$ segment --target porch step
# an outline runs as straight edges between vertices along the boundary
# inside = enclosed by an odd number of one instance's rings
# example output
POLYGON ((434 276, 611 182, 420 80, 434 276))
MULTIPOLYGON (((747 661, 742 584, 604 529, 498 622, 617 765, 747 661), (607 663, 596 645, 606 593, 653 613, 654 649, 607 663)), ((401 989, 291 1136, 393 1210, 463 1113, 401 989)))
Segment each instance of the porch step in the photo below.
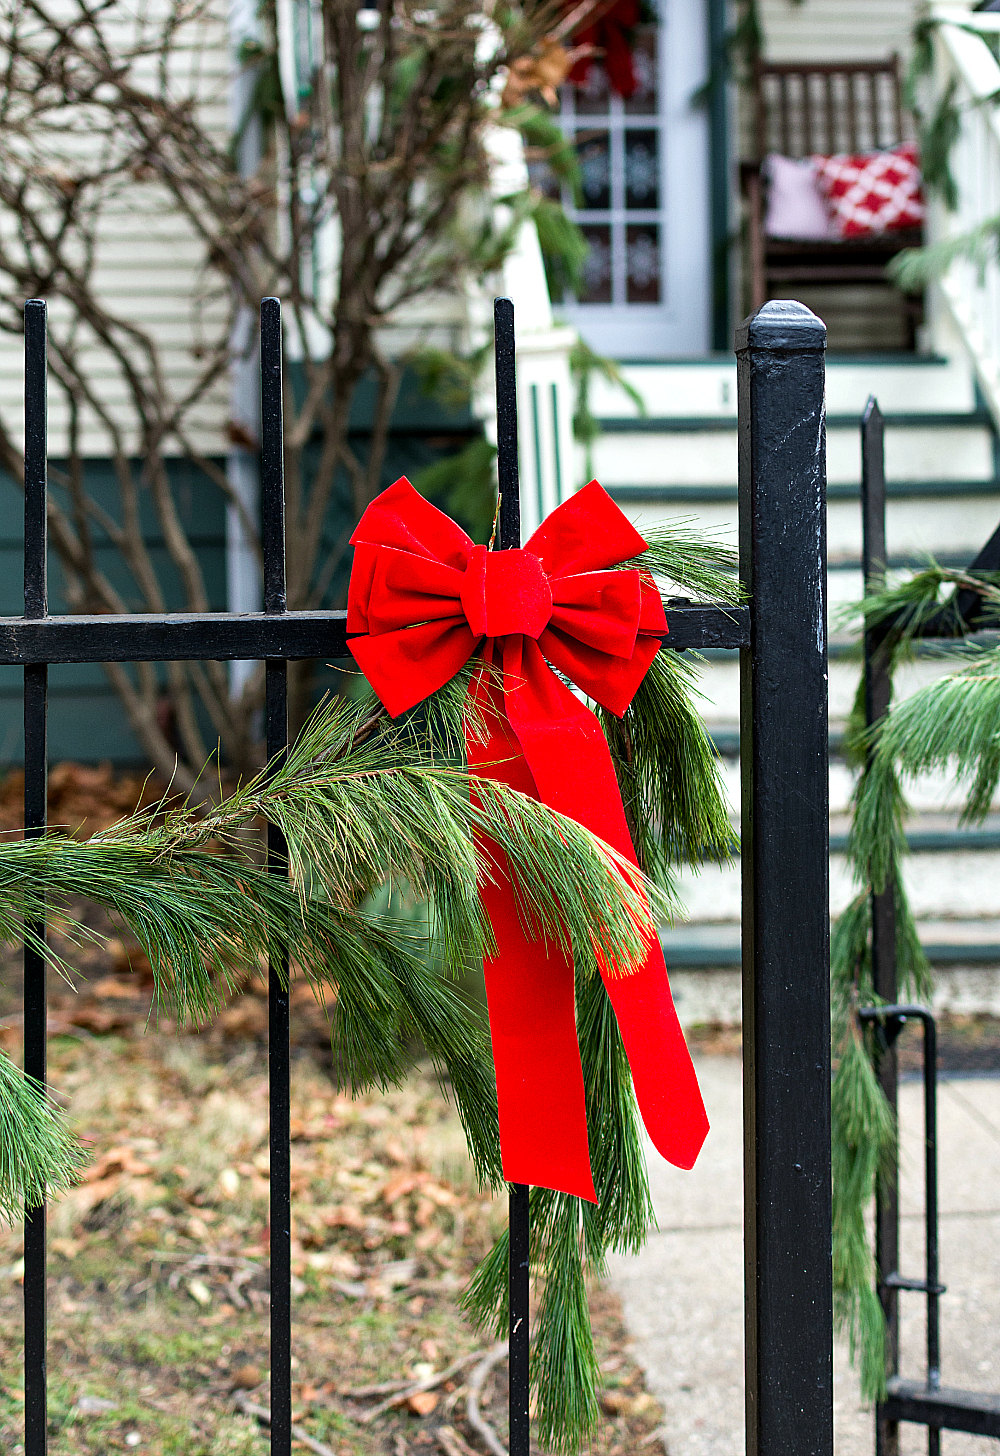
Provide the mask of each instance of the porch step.
MULTIPOLYGON (((899 354, 827 356, 827 408, 829 415, 860 415, 870 394, 875 394, 884 412, 969 413, 978 407, 973 375, 960 351, 953 358, 899 354)), ((648 416, 737 416, 736 361, 730 354, 691 360, 617 361, 624 380, 642 396, 648 416)), ((639 411, 618 387, 595 374, 590 383, 590 408, 596 416, 639 415, 639 411)))
MULTIPOLYGON (((856 893, 845 853, 853 774, 838 756, 860 673, 860 652, 840 619, 845 606, 861 597, 860 417, 869 394, 875 393, 886 417, 887 532, 891 566, 915 566, 931 555, 944 565, 966 566, 1000 521, 1000 471, 995 433, 977 398, 971 373, 962 360, 884 358, 829 360, 827 399, 831 745, 831 906, 836 914, 856 893)), ((604 428, 593 447, 593 472, 640 529, 678 517, 735 544, 738 524, 735 363, 728 358, 695 362, 623 363, 621 372, 645 400, 646 417, 607 383, 593 383, 589 404, 604 428)), ((956 827, 960 798, 944 778, 916 786, 905 874, 922 938, 938 974, 940 1005, 1000 1013, 1000 813, 973 834, 956 827)), ((682 1021, 739 1019, 740 876, 738 867, 705 866, 683 872, 680 888, 689 919, 664 931, 665 950, 682 1021)), ((721 753, 733 823, 739 816, 739 665, 736 653, 705 653, 702 711, 721 753)), ((948 671, 953 663, 935 651, 919 651, 896 678, 901 697, 948 671)))

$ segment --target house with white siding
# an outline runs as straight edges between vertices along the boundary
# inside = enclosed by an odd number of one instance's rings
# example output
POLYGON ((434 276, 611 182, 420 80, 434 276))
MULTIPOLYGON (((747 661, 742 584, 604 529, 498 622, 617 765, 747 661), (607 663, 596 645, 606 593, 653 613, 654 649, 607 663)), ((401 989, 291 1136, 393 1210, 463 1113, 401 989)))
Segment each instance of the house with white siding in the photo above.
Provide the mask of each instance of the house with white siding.
MULTIPOLYGON (((643 404, 594 375, 589 402, 603 429, 592 448, 593 472, 637 524, 680 516, 735 539, 737 460, 733 329, 762 287, 757 252, 770 258, 767 296, 800 298, 828 323, 829 597, 832 611, 861 595, 858 419, 870 393, 886 415, 889 566, 910 565, 931 551, 944 564, 967 565, 1000 517, 1000 268, 992 254, 978 264, 959 257, 925 293, 907 298, 889 284, 865 239, 808 240, 794 279, 781 280, 783 238, 767 237, 775 154, 797 164, 806 155, 850 151, 849 140, 826 145, 809 130, 830 104, 866 153, 918 140, 921 122, 903 110, 883 135, 875 118, 889 65, 902 81, 913 57, 915 26, 929 20, 930 67, 917 86, 924 125, 945 94, 954 97, 957 134, 949 155, 955 206, 927 191, 921 236, 930 243, 968 232, 1000 213, 1000 111, 982 99, 1000 91, 1000 14, 955 0, 756 0, 659 0, 656 14, 620 0, 607 14, 628 44, 628 63, 592 59, 561 86, 556 116, 581 156, 582 188, 562 201, 590 243, 581 289, 572 297, 550 298, 537 237, 528 223, 493 289, 480 295, 417 301, 394 321, 392 336, 401 346, 432 324, 449 339, 482 337, 492 291, 511 293, 517 314, 523 510, 527 529, 583 482, 584 454, 572 438, 573 389, 567 355, 576 335, 614 361, 643 404), (758 100, 783 66, 796 74, 815 66, 796 122, 783 121, 776 91, 764 122, 758 100), (843 77, 878 62, 882 78, 865 94, 843 77), (751 203, 754 178, 760 185, 757 237, 751 203), (757 41, 745 23, 749 10, 758 18, 757 41)), ((202 245, 186 218, 163 202, 142 206, 140 178, 106 216, 98 248, 99 287, 121 312, 148 327, 178 388, 198 370, 198 329, 223 302, 206 291, 200 313, 190 302, 202 284, 202 245)), ((940 963, 961 966, 953 947, 964 939, 1000 945, 996 853, 955 858, 950 803, 931 796, 928 850, 914 859, 915 890, 930 942, 951 948, 940 963)), ((686 1020, 738 1016, 739 876, 708 869, 685 886, 693 920, 675 935, 672 960, 686 1020)), ((51 734, 55 756, 128 760, 139 752, 106 684, 87 668, 53 669, 51 734)), ((176 493, 215 608, 252 609, 260 586, 223 496, 192 476, 176 493)), ((220 137, 236 130, 247 101, 238 52, 253 14, 209 8, 179 62, 197 73, 198 94, 220 137)), ((467 410, 443 414, 412 388, 399 400, 386 481, 492 427, 488 384, 467 410)), ((199 451, 227 466, 231 479, 252 478, 252 452, 227 429, 247 404, 247 380, 219 378, 191 425, 199 451)), ((705 672, 705 714, 736 786, 738 663, 719 655, 705 672)), ((493 192, 502 197, 525 183, 558 190, 509 132, 497 141, 493 192)), ((283 89, 295 94, 307 0, 278 0, 283 89)), ((831 651, 831 720, 835 746, 853 695, 858 668, 836 630, 831 651)), ((5 485, 3 611, 18 612, 18 495, 5 485)), ((20 408, 21 339, 0 333, 0 411, 14 420, 20 408)), ((0 679, 0 761, 18 759, 18 681, 0 679)), ((65 453, 68 415, 54 392, 50 427, 52 456, 65 453)), ((843 817, 852 780, 838 761, 832 767, 833 809, 843 817)), ((84 448, 96 477, 107 467, 100 431, 88 438, 84 411, 84 448)), ((834 856, 834 909, 849 895, 842 857, 834 856)), ((112 413, 119 383, 111 373, 98 384, 112 413)), ((988 962, 981 962, 985 999, 995 995, 988 962)), ((969 981, 943 974, 959 1001, 969 981)), ((940 668, 917 661, 912 682, 940 668)), ((336 267, 335 245, 320 266, 336 267)))

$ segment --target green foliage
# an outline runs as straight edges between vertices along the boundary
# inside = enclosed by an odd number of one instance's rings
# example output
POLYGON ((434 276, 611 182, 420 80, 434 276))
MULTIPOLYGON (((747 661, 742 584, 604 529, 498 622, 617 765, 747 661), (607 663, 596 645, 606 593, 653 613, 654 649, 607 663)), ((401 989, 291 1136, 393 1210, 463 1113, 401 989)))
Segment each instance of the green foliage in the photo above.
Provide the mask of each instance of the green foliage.
MULTIPOLYGON (((641 1247, 653 1218, 630 1072, 613 1010, 600 977, 577 977, 578 1029, 587 1099, 587 1118, 597 1205, 546 1189, 532 1188, 530 1198, 532 1274, 541 1291, 532 1350, 532 1380, 538 1393, 538 1440, 543 1449, 572 1453, 594 1435, 597 1419, 596 1387, 597 1373, 586 1296, 586 1276, 603 1274, 607 1251, 633 1252, 641 1247)), ((503 1235, 477 1272, 462 1302, 475 1323, 502 1336, 508 1325, 507 1238, 503 1235)))
POLYGON ((46 1201, 47 1191, 63 1190, 74 1182, 77 1170, 84 1160, 84 1155, 69 1135, 59 1109, 41 1086, 23 1074, 4 1053, 0 1053, 0 1215, 12 1221, 21 1216, 25 1206, 37 1207, 46 1201))
POLYGON ((958 207, 958 189, 950 167, 950 152, 961 130, 961 116, 955 101, 957 80, 953 77, 939 99, 933 113, 921 129, 920 148, 921 178, 928 190, 938 192, 951 212, 958 207))
POLYGON ((600 432, 600 427, 590 408, 589 397, 591 378, 596 373, 624 392, 635 405, 640 416, 646 417, 645 402, 637 390, 627 381, 614 361, 596 353, 579 337, 570 352, 570 367, 576 386, 576 396, 573 424, 575 438, 585 446, 585 475, 589 478, 592 473, 592 444, 600 432))
MULTIPOLYGON (((476 830, 501 845, 513 866, 519 906, 529 930, 550 935, 574 953, 589 975, 597 966, 597 947, 611 946, 624 967, 641 959, 648 910, 639 893, 616 871, 615 857, 577 824, 495 783, 480 783, 474 805, 464 771, 439 760, 461 733, 462 691, 468 677, 447 689, 423 716, 392 724, 370 696, 353 705, 337 699, 319 708, 283 760, 206 813, 193 808, 135 815, 82 843, 59 835, 5 844, 0 851, 0 937, 16 941, 48 910, 73 923, 71 902, 83 894, 125 922, 147 953, 156 978, 156 999, 181 1020, 205 1020, 216 1011, 232 965, 293 956, 318 989, 337 987, 333 1024, 335 1055, 345 1080, 355 1088, 399 1082, 410 1066, 412 1040, 418 1036, 454 1094, 478 1174, 495 1185, 501 1180, 493 1078, 485 1026, 453 979, 493 943, 476 891, 476 830), (409 887, 427 903, 436 956, 430 962, 410 932, 358 909, 376 885, 409 887), (288 849, 290 880, 269 874, 246 857, 242 832, 262 817, 281 827, 288 849)), ((57 1141, 42 1157, 55 1115, 16 1074, 0 1131, 4 1197, 15 1200, 26 1180, 65 1176, 67 1146, 57 1141)), ((34 942, 62 970, 55 954, 34 942)))
POLYGON ((580 165, 575 145, 564 133, 551 113, 537 105, 527 104, 506 112, 505 121, 519 129, 525 144, 528 161, 543 160, 559 180, 567 183, 575 192, 580 183, 580 165))
POLYGON ((424 468, 414 476, 413 484, 423 494, 440 506, 463 525, 474 541, 485 544, 489 540, 496 508, 496 486, 495 471, 496 447, 483 437, 471 441, 459 452, 424 468))
MULTIPOLYGON (((936 770, 947 771, 968 788, 962 823, 976 822, 987 812, 1000 774, 1000 653, 979 649, 964 669, 937 680, 891 708, 887 716, 866 733, 863 728, 863 683, 852 715, 851 750, 863 767, 855 792, 848 855, 861 892, 836 921, 831 939, 831 1006, 835 1073, 832 1092, 834 1231, 834 1288, 838 1321, 848 1334, 865 1398, 876 1401, 885 1391, 884 1318, 875 1291, 875 1267, 865 1222, 882 1165, 895 1149, 895 1122, 877 1081, 877 1046, 872 1031, 862 1034, 856 1018, 860 1007, 876 1004, 871 968, 871 894, 890 891, 894 899, 897 985, 901 999, 931 1000, 932 976, 902 884, 901 867, 906 852, 904 779, 936 770)), ((883 633, 881 648, 891 672, 911 654, 915 639, 933 622, 939 632, 960 637, 968 630, 958 609, 959 593, 975 591, 980 599, 978 623, 991 622, 1000 610, 1000 576, 947 570, 931 561, 925 569, 867 598, 857 606, 867 627, 883 633)))
POLYGON ((581 285, 584 265, 589 249, 589 245, 580 227, 568 217, 561 203, 549 197, 539 196, 533 202, 531 215, 535 223, 544 264, 550 297, 555 302, 561 302, 567 292, 576 292, 581 285))
MULTIPOLYGON (((540 1295, 534 1334, 531 1375, 538 1394, 538 1440, 543 1449, 571 1453, 594 1434, 597 1416, 593 1349, 585 1300, 586 1278, 603 1272, 608 1251, 634 1252, 641 1247, 653 1218, 631 1077, 614 1014, 601 978, 580 969, 578 961, 577 1022, 585 1084, 592 1169, 599 1202, 595 1205, 541 1188, 531 1190, 531 1268, 540 1295)), ((731 856, 738 847, 723 797, 717 754, 691 701, 694 667, 677 653, 659 653, 623 719, 601 712, 640 864, 666 895, 672 895, 672 871, 677 864, 731 856)), ((740 599, 733 553, 677 527, 650 533, 649 549, 633 562, 698 594, 733 605, 740 599)), ((465 1296, 465 1308, 480 1326, 502 1335, 507 1327, 507 1244, 504 1236, 478 1270, 465 1296)))
POLYGON ((903 292, 914 292, 943 276, 957 259, 965 259, 974 263, 981 275, 987 263, 995 253, 1000 235, 1000 213, 967 231, 922 247, 903 249, 888 265, 890 277, 903 292))
POLYGON ((884 1318, 876 1290, 875 1260, 867 1236, 864 1217, 874 1194, 876 1176, 883 1161, 895 1148, 895 1128, 890 1109, 879 1086, 873 1063, 856 1026, 851 1026, 842 1044, 832 1091, 833 1169, 833 1274, 836 1320, 848 1332, 851 1358, 859 1363, 863 1397, 870 1401, 885 1396, 884 1318))

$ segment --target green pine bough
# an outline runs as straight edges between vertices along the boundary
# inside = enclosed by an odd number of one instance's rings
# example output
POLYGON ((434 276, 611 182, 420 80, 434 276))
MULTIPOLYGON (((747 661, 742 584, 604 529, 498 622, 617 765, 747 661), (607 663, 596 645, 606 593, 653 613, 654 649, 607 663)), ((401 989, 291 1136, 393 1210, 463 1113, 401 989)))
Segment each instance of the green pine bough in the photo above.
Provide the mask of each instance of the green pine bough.
MULTIPOLYGON (((964 665, 892 706, 884 719, 866 731, 862 680, 848 729, 848 757, 862 768, 853 796, 848 858, 860 891, 834 924, 831 942, 831 996, 834 1075, 832 1088, 833 1268, 836 1317, 847 1336, 865 1400, 883 1399, 886 1386, 885 1321, 876 1290, 876 1265, 866 1220, 880 1177, 895 1165, 897 1132, 894 1117, 878 1082, 878 1048, 873 1029, 859 1026, 857 1010, 880 1002, 874 991, 871 952, 871 895, 892 892, 895 909, 898 998, 930 1003, 934 977, 921 945, 902 879, 907 813, 905 781, 933 771, 950 775, 967 793, 960 825, 979 824, 989 809, 1000 778, 1000 649, 959 640, 956 646, 964 665)), ((946 570, 931 561, 925 569, 881 592, 866 597, 859 608, 867 627, 884 631, 882 648, 890 673, 911 657, 922 628, 933 620, 937 634, 967 637, 969 629, 957 610, 958 594, 972 590, 980 599, 977 628, 1000 622, 1000 575, 946 570)))
MULTIPOLYGON (((142 811, 81 842, 60 833, 0 845, 0 939, 32 943, 62 975, 70 968, 31 931, 33 922, 58 914, 81 942, 97 934, 72 918, 71 904, 84 895, 126 925, 148 956, 155 979, 154 1008, 191 1025, 211 1020, 246 965, 292 957, 329 1008, 335 1070, 353 1091, 399 1084, 412 1064, 414 1041, 423 1045, 462 1121, 473 1163, 484 1186, 503 1187, 494 1077, 486 1017, 461 986, 494 942, 477 893, 476 831, 500 845, 514 873, 519 906, 529 928, 573 950, 596 1204, 536 1187, 531 1194, 531 1268, 539 1298, 530 1357, 540 1444, 555 1452, 576 1452, 597 1430, 597 1375, 585 1280, 603 1271, 608 1252, 640 1249, 653 1219, 630 1069, 597 963, 599 950, 626 968, 643 960, 644 928, 675 910, 677 866, 731 857, 736 848, 713 747, 693 702, 694 668, 686 657, 662 651, 622 720, 602 714, 639 860, 646 874, 647 903, 620 871, 617 855, 574 821, 498 783, 479 779, 473 803, 464 758, 466 732, 478 732, 468 693, 472 666, 412 713, 391 721, 372 695, 323 703, 281 759, 216 805, 142 811), (248 850, 248 830, 263 820, 279 826, 288 848, 289 879, 267 873, 248 850), (423 907, 417 920, 377 911, 400 899, 423 907)), ((12 1218, 72 1184, 83 1157, 53 1100, 0 1053, 0 1212, 12 1218)), ((740 600, 731 551, 680 528, 657 532, 635 563, 689 595, 733 605, 740 600)), ((476 1272, 463 1303, 479 1327, 507 1331, 507 1238, 504 1234, 476 1272)))

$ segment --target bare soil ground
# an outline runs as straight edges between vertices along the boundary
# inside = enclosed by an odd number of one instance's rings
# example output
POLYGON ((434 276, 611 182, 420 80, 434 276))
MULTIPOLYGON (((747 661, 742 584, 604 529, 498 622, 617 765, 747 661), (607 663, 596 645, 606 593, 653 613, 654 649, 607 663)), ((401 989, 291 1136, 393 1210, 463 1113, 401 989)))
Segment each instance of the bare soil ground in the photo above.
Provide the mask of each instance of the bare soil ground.
MULTIPOLYGON (((253 1411, 269 1409, 268 1189, 266 995, 260 972, 251 969, 211 1029, 195 1035, 150 1019, 152 973, 144 955, 83 900, 73 911, 106 935, 104 945, 72 946, 56 921, 49 938, 79 972, 73 987, 49 975, 50 1080, 93 1158, 80 1184, 49 1211, 50 1456, 134 1450, 165 1456, 247 1456, 267 1450, 267 1429, 253 1411)), ((304 983, 293 982, 293 1313, 295 1447, 355 1456, 442 1452, 444 1456, 481 1456, 487 1445, 467 1420, 467 1382, 493 1341, 473 1331, 459 1309, 460 1289, 506 1220, 505 1202, 483 1194, 474 1181, 455 1111, 425 1069, 417 1067, 404 1089, 353 1100, 334 1085, 326 1015, 304 983)), ((599 1456, 634 1456, 655 1442, 661 1414, 629 1352, 616 1298, 595 1285, 590 1304, 603 1379, 599 1456)), ((49 821, 84 836, 162 792, 155 782, 65 763, 50 774, 49 821)), ((22 1451, 22 1231, 0 1224, 0 1450, 22 1451)), ((17 1060, 22 1038, 20 952, 9 946, 0 953, 0 1045, 17 1060)), ((506 1441, 506 1361, 494 1364, 480 1396, 480 1410, 501 1441, 506 1441)), ((17 835, 23 781, 13 774, 0 785, 0 832, 17 835)))
MULTIPOLYGON (((85 1035, 52 1039, 51 1078, 94 1156, 82 1182, 50 1212, 51 1456, 135 1449, 168 1456, 264 1452, 267 1434, 258 1420, 238 1411, 240 1399, 269 1407, 266 1054, 257 1039, 153 1033, 132 1039, 85 1035)), ((418 1068, 402 1090, 351 1100, 336 1088, 312 1051, 300 1051, 295 1059, 292 1115, 295 1420, 305 1433, 343 1456, 439 1449, 449 1456, 486 1449, 466 1420, 466 1380, 478 1362, 467 1363, 441 1384, 406 1398, 406 1390, 492 1343, 473 1331, 458 1310, 458 1291, 506 1218, 504 1204, 482 1194, 473 1182, 457 1117, 427 1073, 418 1068)), ((628 1352, 616 1300, 595 1287, 592 1311, 605 1384, 599 1453, 631 1456, 655 1431, 661 1416, 628 1352)), ((0 1449, 17 1452, 21 1441, 20 1318, 23 1266, 20 1230, 0 1228, 0 1449)), ((506 1365, 500 1361, 489 1378, 481 1408, 502 1441, 506 1435, 506 1365)))

